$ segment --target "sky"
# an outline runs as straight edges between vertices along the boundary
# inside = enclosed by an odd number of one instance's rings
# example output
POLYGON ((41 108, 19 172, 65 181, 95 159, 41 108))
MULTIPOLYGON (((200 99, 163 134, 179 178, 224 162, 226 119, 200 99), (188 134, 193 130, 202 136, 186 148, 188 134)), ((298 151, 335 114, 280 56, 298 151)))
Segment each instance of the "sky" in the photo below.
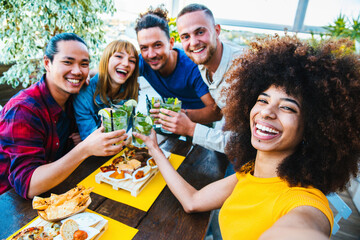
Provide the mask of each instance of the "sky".
MULTIPOLYGON (((190 3, 200 3, 206 5, 211 10, 216 18, 221 18, 257 22, 261 22, 286 25, 292 25, 296 14, 298 0, 210 0, 200 0, 196 1, 190 0, 134 0, 130 1, 126 0, 113 0, 118 10, 116 17, 122 20, 135 20, 137 16, 140 12, 145 12, 149 6, 155 7, 162 4, 175 16, 183 7, 190 3), (178 8, 173 11, 171 7, 173 2, 178 2, 178 8)), ((358 18, 360 11, 360 0, 309 0, 304 25, 323 26, 333 22, 340 13, 344 14, 350 18, 358 18)))

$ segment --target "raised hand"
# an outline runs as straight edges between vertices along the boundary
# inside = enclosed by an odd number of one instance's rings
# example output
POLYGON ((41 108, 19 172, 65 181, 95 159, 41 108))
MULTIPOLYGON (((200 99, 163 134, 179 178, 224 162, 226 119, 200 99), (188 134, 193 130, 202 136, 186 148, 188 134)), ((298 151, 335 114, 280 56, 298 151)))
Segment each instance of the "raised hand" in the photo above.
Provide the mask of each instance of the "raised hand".
POLYGON ((126 143, 125 141, 127 137, 126 131, 124 129, 106 133, 104 131, 104 127, 102 126, 96 130, 86 138, 83 142, 85 148, 89 155, 102 156, 107 156, 114 155, 121 151, 123 147, 126 143))
POLYGON ((164 129, 174 133, 177 134, 182 135, 193 136, 194 131, 195 129, 196 123, 192 122, 185 113, 181 112, 179 113, 169 110, 161 108, 160 112, 165 114, 159 114, 160 119, 159 121, 164 129))

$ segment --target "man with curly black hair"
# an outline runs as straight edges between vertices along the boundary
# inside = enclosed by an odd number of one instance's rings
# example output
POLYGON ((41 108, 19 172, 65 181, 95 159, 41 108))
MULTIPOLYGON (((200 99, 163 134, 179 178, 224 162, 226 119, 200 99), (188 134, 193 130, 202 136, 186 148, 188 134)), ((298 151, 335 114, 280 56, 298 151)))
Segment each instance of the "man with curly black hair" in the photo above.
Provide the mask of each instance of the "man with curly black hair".
POLYGON ((157 145, 155 131, 150 137, 134 134, 145 141, 167 184, 187 212, 207 211, 221 207, 219 220, 223 239, 295 239, 328 239, 333 225, 333 216, 325 194, 345 189, 347 183, 352 176, 356 177, 359 169, 360 153, 360 64, 358 55, 347 53, 344 47, 349 44, 348 40, 323 42, 319 47, 314 47, 294 37, 281 37, 276 36, 258 40, 252 43, 250 49, 240 58, 233 63, 228 81, 230 86, 226 90, 228 97, 224 111, 226 121, 225 130, 233 132, 226 147, 226 152, 234 164, 237 173, 197 190, 190 185, 176 172, 157 145))

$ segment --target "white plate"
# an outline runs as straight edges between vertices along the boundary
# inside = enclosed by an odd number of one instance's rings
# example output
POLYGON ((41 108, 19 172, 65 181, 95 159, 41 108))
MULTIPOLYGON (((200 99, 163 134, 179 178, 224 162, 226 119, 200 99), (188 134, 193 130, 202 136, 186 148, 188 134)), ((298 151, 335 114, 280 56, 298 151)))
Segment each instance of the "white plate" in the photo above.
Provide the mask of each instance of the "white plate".
POLYGON ((86 227, 94 226, 96 224, 100 221, 104 219, 104 218, 96 214, 87 212, 83 212, 72 216, 68 218, 61 221, 61 223, 62 223, 68 219, 72 219, 77 222, 79 226, 86 227))
POLYGON ((115 172, 116 171, 109 171, 107 172, 102 172, 102 175, 106 178, 110 180, 118 182, 126 180, 132 178, 132 176, 130 174, 126 173, 125 172, 125 177, 122 179, 117 179, 110 177, 111 174, 115 172))
MULTIPOLYGON (((79 230, 81 230, 85 231, 88 235, 88 237, 84 240, 88 240, 91 239, 96 235, 100 233, 100 231, 94 228, 90 227, 79 226, 79 230)), ((52 239, 57 240, 61 240, 63 239, 60 234, 58 235, 54 238, 52 239)))
POLYGON ((136 173, 139 171, 144 169, 146 167, 143 167, 138 169, 134 172, 133 173, 133 182, 139 182, 147 179, 148 177, 149 179, 150 174, 151 173, 149 173, 142 178, 138 179, 135 178, 136 173))
POLYGON ((149 162, 150 159, 154 159, 151 157, 146 161, 148 162, 146 162, 149 167, 151 167, 151 169, 154 169, 159 167, 157 165, 153 166, 150 165, 149 162))

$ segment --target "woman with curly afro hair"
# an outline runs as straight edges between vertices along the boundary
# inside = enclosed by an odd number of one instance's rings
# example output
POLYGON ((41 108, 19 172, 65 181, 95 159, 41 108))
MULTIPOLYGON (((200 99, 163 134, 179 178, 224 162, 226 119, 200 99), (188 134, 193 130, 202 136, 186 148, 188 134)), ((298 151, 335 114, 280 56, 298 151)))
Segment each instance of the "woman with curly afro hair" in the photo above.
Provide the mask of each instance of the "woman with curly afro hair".
POLYGON ((357 55, 346 53, 344 47, 350 44, 347 40, 329 41, 315 48, 294 37, 281 37, 276 36, 255 41, 243 56, 235 61, 229 73, 229 88, 223 91, 227 96, 227 104, 224 110, 226 121, 225 130, 234 132, 226 147, 226 152, 233 161, 236 174, 208 185, 199 191, 187 183, 171 166, 158 147, 154 133, 149 137, 141 136, 146 143, 169 187, 187 212, 207 211, 221 207, 219 221, 223 239, 326 239, 330 236, 333 223, 333 216, 325 195, 331 192, 343 190, 350 177, 357 175, 360 151, 360 63, 357 55))

